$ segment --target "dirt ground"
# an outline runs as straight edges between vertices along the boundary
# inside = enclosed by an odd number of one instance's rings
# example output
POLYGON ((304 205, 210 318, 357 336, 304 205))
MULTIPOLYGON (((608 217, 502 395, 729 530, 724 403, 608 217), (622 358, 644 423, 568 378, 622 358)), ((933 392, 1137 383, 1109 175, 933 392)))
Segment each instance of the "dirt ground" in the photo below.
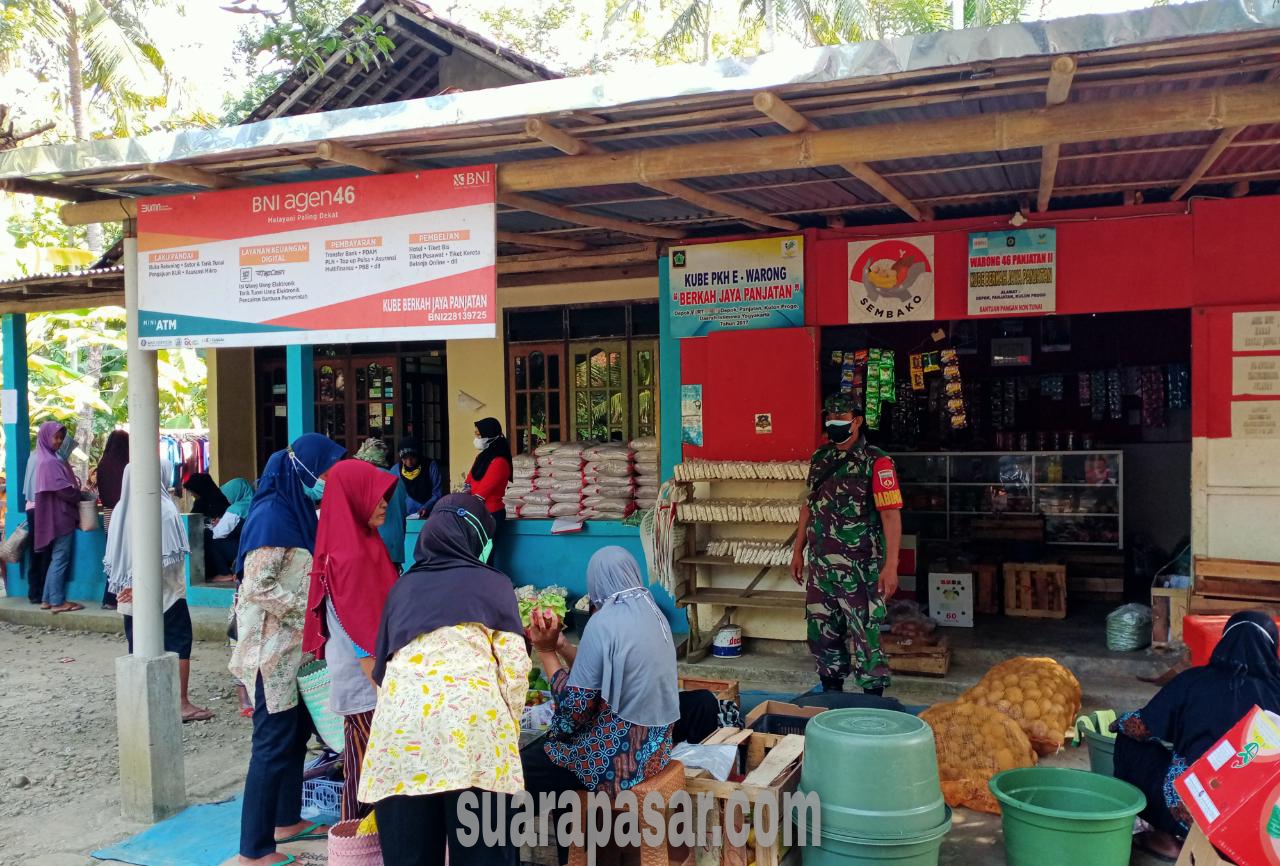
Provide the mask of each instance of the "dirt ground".
MULTIPOLYGON (((77 866, 94 862, 87 853, 146 828, 119 818, 114 659, 127 651, 122 637, 0 624, 0 730, 5 731, 5 746, 0 760, 0 863, 30 866, 77 866)), ((209 801, 232 793, 243 783, 252 725, 238 714, 238 702, 227 670, 228 648, 197 642, 192 659, 191 700, 216 712, 214 721, 184 725, 185 765, 188 796, 192 802, 209 801)))

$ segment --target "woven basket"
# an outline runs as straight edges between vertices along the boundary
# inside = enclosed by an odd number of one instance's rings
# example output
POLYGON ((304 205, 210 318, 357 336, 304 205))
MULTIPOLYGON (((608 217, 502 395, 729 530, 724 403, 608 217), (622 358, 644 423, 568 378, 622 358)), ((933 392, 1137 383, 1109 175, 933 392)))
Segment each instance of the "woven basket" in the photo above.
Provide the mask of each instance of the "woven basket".
POLYGON ((353 819, 339 822, 331 827, 328 834, 328 846, 327 850, 329 866, 384 866, 378 834, 357 835, 360 820, 353 819))
POLYGON ((317 660, 303 666, 298 673, 298 686, 301 698, 310 714, 318 734, 327 746, 333 751, 340 754, 344 748, 344 722, 342 717, 332 712, 329 707, 329 699, 331 682, 327 664, 322 660, 317 660))

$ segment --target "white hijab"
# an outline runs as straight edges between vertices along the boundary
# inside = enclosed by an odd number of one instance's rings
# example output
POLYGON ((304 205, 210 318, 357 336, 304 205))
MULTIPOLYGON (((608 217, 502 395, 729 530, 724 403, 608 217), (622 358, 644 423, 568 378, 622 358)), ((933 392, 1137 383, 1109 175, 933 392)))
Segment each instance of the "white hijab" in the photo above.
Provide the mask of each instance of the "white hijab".
MULTIPOLYGON (((130 535, 130 521, 131 465, 125 467, 122 482, 120 501, 112 515, 103 565, 108 579, 108 589, 115 594, 132 586, 132 557, 130 535)), ((162 456, 160 462, 161 493, 160 501, 162 568, 183 560, 189 552, 186 530, 176 504, 164 484, 173 474, 173 463, 162 456)))

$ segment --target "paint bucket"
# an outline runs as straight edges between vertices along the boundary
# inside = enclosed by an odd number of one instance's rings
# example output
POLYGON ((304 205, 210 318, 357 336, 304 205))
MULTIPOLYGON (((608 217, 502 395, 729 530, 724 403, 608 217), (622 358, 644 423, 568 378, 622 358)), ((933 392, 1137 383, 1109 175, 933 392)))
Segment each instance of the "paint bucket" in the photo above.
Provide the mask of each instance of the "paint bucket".
POLYGON ((717 657, 728 658, 740 657, 742 653, 742 630, 740 626, 730 624, 722 627, 714 634, 712 645, 712 654, 717 657))

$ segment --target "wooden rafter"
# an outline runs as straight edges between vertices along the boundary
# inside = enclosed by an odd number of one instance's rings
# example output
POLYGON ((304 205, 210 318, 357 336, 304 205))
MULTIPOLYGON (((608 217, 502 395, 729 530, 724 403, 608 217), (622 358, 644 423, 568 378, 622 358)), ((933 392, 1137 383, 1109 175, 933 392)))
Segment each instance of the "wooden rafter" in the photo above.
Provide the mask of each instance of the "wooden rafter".
MULTIPOLYGON (((839 163, 840 167, 908 214, 913 220, 920 221, 933 218, 931 212, 916 205, 889 181, 862 161, 852 160, 839 163)), ((818 126, 775 94, 762 91, 754 96, 753 103, 756 109, 792 133, 802 134, 818 130, 818 126)))
POLYGON ((578 240, 504 231, 497 231, 496 238, 498 242, 537 248, 580 251, 590 249, 590 247, 586 242, 578 240))
MULTIPOLYGON (((667 195, 684 200, 707 210, 739 218, 750 224, 791 231, 798 230, 801 226, 793 221, 780 218, 755 208, 733 201, 722 196, 703 192, 677 181, 654 181, 644 185, 667 195)), ((527 134, 571 156, 602 152, 594 145, 586 142, 544 120, 534 118, 527 121, 525 128, 527 134)))
POLYGON ((1221 130, 1218 135, 1188 176, 1174 191, 1171 196, 1171 200, 1179 200, 1199 182, 1236 137, 1244 130, 1244 126, 1233 126, 1221 130))
POLYGON ((226 189, 245 185, 239 179, 213 173, 191 166, 174 163, 151 163, 146 168, 146 172, 151 175, 191 185, 214 189, 226 189))
MULTIPOLYGON (((1073 57, 1062 56, 1055 59, 1052 65, 1046 91, 1046 105, 1049 109, 1067 102, 1077 65, 1073 57)), ((1060 143, 1052 142, 1044 145, 1042 149, 1036 209, 1040 212, 1047 211, 1052 197, 1060 155, 1060 143)))

